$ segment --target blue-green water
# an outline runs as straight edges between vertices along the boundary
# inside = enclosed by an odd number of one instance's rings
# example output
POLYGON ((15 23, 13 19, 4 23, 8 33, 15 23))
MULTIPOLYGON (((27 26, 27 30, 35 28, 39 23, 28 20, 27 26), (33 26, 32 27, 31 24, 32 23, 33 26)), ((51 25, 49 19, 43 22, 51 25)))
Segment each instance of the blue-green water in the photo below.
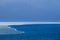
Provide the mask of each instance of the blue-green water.
POLYGON ((35 24, 31 25, 9 25, 10 27, 15 28, 19 31, 24 31, 24 33, 22 34, 17 34, 5 35, 0 35, 0 40, 60 40, 60 24, 35 24))

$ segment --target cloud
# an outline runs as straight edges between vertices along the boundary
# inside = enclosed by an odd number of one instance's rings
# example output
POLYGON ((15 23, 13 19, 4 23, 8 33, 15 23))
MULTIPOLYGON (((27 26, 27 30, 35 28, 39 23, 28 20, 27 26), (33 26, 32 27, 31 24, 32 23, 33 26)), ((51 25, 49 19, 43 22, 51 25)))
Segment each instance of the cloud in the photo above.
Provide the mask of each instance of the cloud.
MULTIPOLYGON (((25 20, 37 20, 38 21, 39 20, 40 22, 41 18, 42 18, 43 21, 45 18, 48 18, 50 20, 49 18, 57 18, 60 17, 59 15, 60 15, 59 13, 60 13, 60 6, 59 5, 60 5, 59 1, 58 0, 55 0, 55 1, 54 0, 0 0, 0 12, 1 14, 0 14, 0 18, 1 18, 0 20, 4 21, 3 20, 5 21, 6 19, 7 21, 10 20, 10 21, 13 20, 14 21, 14 20, 16 21, 19 20, 19 21, 21 20, 22 21, 22 20, 25 21, 25 20), (20 18, 23 18, 23 19, 20 18), (32 19, 35 18, 35 19, 32 19), (3 14, 5 14, 3 15, 3 14), (40 18, 38 19, 38 18, 40 18), (37 19, 36 19, 37 18, 37 19)), ((56 19, 56 20, 58 20, 56 19)), ((53 19, 52 19, 53 20, 53 19)), ((55 19, 54 19, 55 20, 55 19)))
POLYGON ((13 5, 16 4, 26 5, 30 5, 36 8, 45 8, 58 6, 59 4, 58 5, 58 0, 0 0, 0 6, 6 6, 8 3, 8 5, 13 4, 13 5))
POLYGON ((39 0, 0 0, 0 6, 6 6, 7 4, 11 5, 9 4, 18 4, 16 3, 20 4, 24 5, 22 4, 26 5, 30 5, 35 7, 42 8, 47 7, 47 2, 49 1, 39 0))

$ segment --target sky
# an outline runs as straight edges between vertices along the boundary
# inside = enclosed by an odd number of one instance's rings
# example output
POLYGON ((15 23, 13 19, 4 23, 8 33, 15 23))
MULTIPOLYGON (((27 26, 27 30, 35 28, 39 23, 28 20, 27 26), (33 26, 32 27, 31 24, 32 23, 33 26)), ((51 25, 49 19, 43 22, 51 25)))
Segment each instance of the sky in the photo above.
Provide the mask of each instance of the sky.
POLYGON ((60 0, 0 0, 0 22, 28 22, 32 21, 37 22, 35 21, 40 22, 60 22, 60 0))

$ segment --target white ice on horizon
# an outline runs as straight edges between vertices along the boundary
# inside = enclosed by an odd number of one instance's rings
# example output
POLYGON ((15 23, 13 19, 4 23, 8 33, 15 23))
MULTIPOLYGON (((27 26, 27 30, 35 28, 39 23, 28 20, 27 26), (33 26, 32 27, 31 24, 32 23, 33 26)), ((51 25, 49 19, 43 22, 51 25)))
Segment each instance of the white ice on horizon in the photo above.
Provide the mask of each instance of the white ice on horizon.
POLYGON ((60 22, 0 22, 0 25, 21 25, 32 24, 60 24, 60 22))

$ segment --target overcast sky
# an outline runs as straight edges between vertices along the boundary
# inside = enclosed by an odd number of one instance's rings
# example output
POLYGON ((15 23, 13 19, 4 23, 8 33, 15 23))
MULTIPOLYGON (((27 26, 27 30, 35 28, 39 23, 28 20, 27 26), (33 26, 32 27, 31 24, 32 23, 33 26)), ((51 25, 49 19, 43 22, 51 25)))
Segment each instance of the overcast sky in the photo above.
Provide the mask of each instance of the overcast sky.
POLYGON ((47 22, 50 21, 48 22, 53 21, 51 22, 55 21, 54 22, 58 21, 59 23, 60 19, 60 0, 0 0, 0 19, 1 23, 3 21, 16 21, 14 22, 21 21, 38 21, 41 22, 39 21, 43 22, 41 21, 45 22, 43 21, 47 22))

